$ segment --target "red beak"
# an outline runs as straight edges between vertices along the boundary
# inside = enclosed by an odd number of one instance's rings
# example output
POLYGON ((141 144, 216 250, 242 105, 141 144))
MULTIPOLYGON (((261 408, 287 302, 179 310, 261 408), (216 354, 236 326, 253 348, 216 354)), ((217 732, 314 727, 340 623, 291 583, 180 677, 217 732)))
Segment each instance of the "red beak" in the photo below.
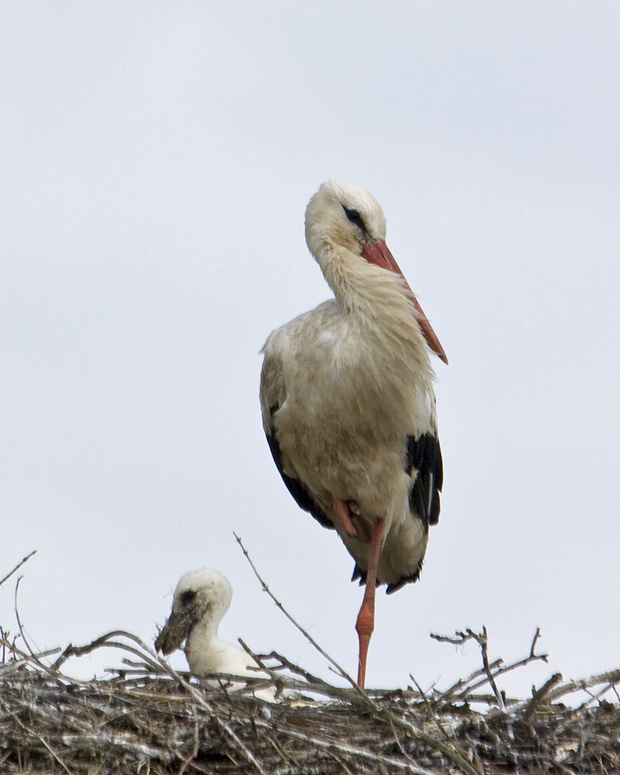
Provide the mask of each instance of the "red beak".
POLYGON ((429 347, 444 363, 448 364, 448 359, 430 323, 415 296, 411 290, 403 274, 385 242, 383 240, 371 245, 365 245, 362 254, 367 261, 376 265, 394 272, 400 275, 403 279, 418 313, 417 319, 424 337, 429 347))

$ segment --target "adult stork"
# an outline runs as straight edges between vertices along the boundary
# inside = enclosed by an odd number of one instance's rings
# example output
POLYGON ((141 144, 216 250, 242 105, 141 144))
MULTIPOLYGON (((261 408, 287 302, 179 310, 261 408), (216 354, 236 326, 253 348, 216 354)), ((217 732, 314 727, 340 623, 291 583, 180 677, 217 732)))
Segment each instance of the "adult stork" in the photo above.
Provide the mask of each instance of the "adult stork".
POLYGON ((356 624, 359 640, 358 684, 364 687, 368 647, 374 627, 375 586, 385 582, 388 594, 419 578, 427 543, 429 526, 438 523, 442 482, 442 460, 438 438, 430 349, 447 363, 443 349, 385 242, 386 222, 382 208, 367 190, 352 184, 327 181, 311 199, 306 210, 306 241, 335 297, 271 333, 265 345, 261 382, 262 419, 272 455, 284 482, 299 506, 310 513, 325 527, 335 529, 356 562, 352 579, 367 585, 356 624))

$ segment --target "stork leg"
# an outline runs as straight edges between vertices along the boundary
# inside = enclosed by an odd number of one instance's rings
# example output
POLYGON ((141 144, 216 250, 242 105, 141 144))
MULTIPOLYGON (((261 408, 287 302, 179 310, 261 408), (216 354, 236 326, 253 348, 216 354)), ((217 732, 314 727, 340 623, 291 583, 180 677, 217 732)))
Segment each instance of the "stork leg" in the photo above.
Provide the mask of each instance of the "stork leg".
POLYGON ((374 521, 370 550, 369 566, 367 570, 366 585, 363 601, 357 618, 356 629, 359 639, 358 685, 363 689, 365 684, 366 665, 369 643, 374 630, 375 597, 378 562, 384 521, 382 517, 374 521))
POLYGON ((349 513, 349 509, 346 502, 335 497, 332 497, 332 505, 341 523, 342 527, 347 534, 352 537, 356 537, 357 532, 353 524, 349 513))
POLYGON ((332 505, 340 521, 341 527, 349 537, 356 538, 364 543, 370 543, 370 536, 364 522, 361 518, 358 504, 353 500, 344 501, 332 496, 332 505))

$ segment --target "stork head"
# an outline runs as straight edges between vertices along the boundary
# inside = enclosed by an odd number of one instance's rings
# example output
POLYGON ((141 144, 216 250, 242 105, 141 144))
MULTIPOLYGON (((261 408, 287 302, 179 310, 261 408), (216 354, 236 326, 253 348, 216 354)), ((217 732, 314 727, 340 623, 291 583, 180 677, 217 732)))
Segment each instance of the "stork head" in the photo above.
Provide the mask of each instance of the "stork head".
POLYGON ((447 357, 432 327, 385 242, 386 234, 386 218, 381 206, 367 190, 354 184, 331 181, 322 184, 307 206, 305 223, 306 239, 309 249, 320 265, 326 277, 330 283, 330 265, 335 255, 343 256, 354 264, 360 259, 384 269, 398 274, 402 279, 404 286, 416 309, 416 318, 428 346, 447 364, 447 357))
POLYGON ((386 222, 385 215, 380 205, 370 193, 362 187, 347 183, 328 181, 321 185, 318 192, 311 198, 306 211, 306 241, 311 252, 319 260, 325 245, 334 245, 344 248, 357 255, 362 255, 364 247, 385 240, 386 232, 386 222))
POLYGON ((226 578, 216 570, 202 569, 185 574, 180 580, 175 590, 171 614, 155 643, 156 650, 168 655, 183 645, 198 622, 214 627, 214 631, 231 604, 232 588, 226 578))

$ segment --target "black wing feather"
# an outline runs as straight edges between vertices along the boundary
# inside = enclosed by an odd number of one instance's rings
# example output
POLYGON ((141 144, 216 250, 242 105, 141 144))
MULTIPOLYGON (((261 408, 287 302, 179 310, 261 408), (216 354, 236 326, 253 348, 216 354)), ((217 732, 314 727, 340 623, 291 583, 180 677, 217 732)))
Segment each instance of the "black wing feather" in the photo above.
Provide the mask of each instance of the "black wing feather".
MULTIPOLYGON (((443 466, 440 445, 437 436, 433 434, 422 434, 417 439, 412 435, 407 436, 407 446, 405 460, 405 471, 410 476, 417 469, 417 475, 409 496, 409 509, 422 519, 428 532, 428 526, 437 524, 439 520, 440 504, 440 493, 443 483, 443 466)), ((413 574, 399 580, 396 584, 388 585, 386 592, 391 595, 408 583, 416 582, 419 578, 422 568, 422 559, 413 574)))
MULTIPOLYGON (((408 435, 404 469, 410 477, 415 469, 418 472, 409 497, 410 510, 422 519, 428 532, 428 526, 438 524, 440 508, 440 493, 443 483, 443 466, 440 446, 437 436, 433 434, 423 434, 416 439, 413 435, 408 435)), ((407 584, 415 582, 419 579, 423 563, 422 559, 411 575, 401 578, 397 583, 388 585, 386 590, 387 594, 392 594, 407 584)), ((352 581, 359 579, 360 585, 366 583, 366 573, 356 563, 353 574, 352 581)))
POLYGON ((405 471, 410 475, 415 467, 418 473, 409 497, 410 509, 418 514, 427 526, 437 524, 439 520, 440 506, 440 494, 443 483, 443 467, 441 451, 437 435, 427 433, 422 435, 417 439, 410 434, 407 438, 407 447, 405 463, 405 471))
MULTIPOLYGON (((359 586, 366 585, 367 577, 367 571, 363 570, 356 562, 351 580, 351 582, 355 581, 359 579, 359 586)), ((375 586, 378 587, 383 583, 378 579, 376 579, 375 586)))
POLYGON ((416 583, 419 579, 423 564, 423 560, 421 560, 413 574, 402 578, 395 584, 388 585, 386 590, 386 594, 390 595, 399 590, 404 586, 410 583, 416 583))
POLYGON ((284 473, 282 465, 282 455, 279 443, 277 439, 273 422, 273 415, 280 408, 276 406, 271 408, 271 416, 272 420, 271 424, 270 431, 265 434, 276 466, 288 490, 300 508, 309 513, 324 527, 334 530, 334 525, 314 500, 303 483, 296 479, 284 473))

